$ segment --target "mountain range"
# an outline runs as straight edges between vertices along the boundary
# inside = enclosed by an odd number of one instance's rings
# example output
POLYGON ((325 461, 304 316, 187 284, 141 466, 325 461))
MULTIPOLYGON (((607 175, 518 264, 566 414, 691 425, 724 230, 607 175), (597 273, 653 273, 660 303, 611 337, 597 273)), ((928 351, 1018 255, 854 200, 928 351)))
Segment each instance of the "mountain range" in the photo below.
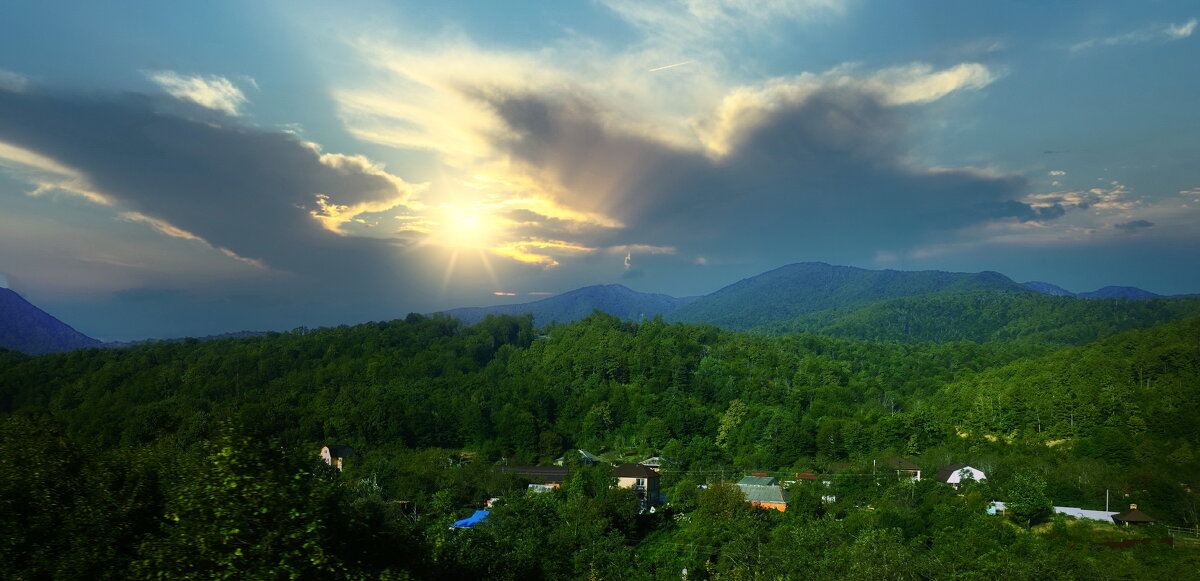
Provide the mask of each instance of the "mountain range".
MULTIPOLYGON (((1200 299, 1165 297, 1134 287, 1112 286, 1077 294, 1050 283, 1035 281, 1018 283, 998 272, 961 273, 937 271, 874 270, 806 261, 785 266, 736 282, 705 296, 678 298, 663 294, 637 292, 619 284, 588 286, 534 302, 453 309, 441 312, 469 326, 489 315, 533 314, 535 326, 579 320, 597 310, 631 321, 662 316, 669 322, 706 323, 737 331, 751 330, 768 334, 812 332, 848 338, 905 342, 966 340, 975 341, 1022 339, 1077 344, 1126 329, 1141 327, 1200 313, 1200 299)), ((64 351, 91 346, 111 346, 82 334, 31 304, 9 289, 0 288, 0 347, 30 354, 64 351)))

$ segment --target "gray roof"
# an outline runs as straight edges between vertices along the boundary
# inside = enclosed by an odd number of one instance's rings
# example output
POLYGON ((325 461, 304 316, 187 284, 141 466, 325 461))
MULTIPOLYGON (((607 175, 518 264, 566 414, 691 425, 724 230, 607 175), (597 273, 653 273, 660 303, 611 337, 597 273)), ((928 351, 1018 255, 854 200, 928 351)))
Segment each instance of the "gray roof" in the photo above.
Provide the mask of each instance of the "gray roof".
POLYGON ((777 486, 779 483, 778 479, 771 477, 749 475, 744 477, 737 483, 739 486, 744 485, 769 486, 777 486))
POLYGON ((787 502, 784 490, 779 486, 744 484, 739 483, 738 485, 746 497, 747 502, 774 503, 785 503, 787 502))

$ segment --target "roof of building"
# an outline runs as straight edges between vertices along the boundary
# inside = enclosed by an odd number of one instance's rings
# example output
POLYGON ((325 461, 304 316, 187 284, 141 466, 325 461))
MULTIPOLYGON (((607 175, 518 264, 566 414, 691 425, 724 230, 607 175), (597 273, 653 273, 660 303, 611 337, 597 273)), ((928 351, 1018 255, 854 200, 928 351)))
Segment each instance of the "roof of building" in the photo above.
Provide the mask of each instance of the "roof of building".
POLYGON ((614 468, 613 475, 620 478, 656 478, 660 475, 650 468, 642 464, 626 463, 614 468))
POLYGON ((1118 524, 1129 523, 1142 524, 1158 522, 1154 518, 1139 510, 1133 505, 1129 510, 1113 515, 1112 520, 1118 524))
POLYGON ((968 466, 960 464, 952 464, 945 467, 938 472, 935 479, 940 482, 955 484, 961 482, 964 473, 969 473, 974 480, 981 480, 986 479, 986 474, 981 470, 968 466))
POLYGON ((804 472, 798 473, 794 476, 797 480, 801 479, 810 480, 818 480, 817 475, 810 471, 806 471, 804 472))
POLYGON ((674 462, 666 458, 659 456, 654 456, 639 462, 639 464, 650 466, 661 466, 665 464, 674 464, 674 462))
POLYGON ((903 458, 898 457, 894 457, 883 460, 882 464, 895 470, 922 470, 921 467, 903 458))
POLYGON ((1066 515, 1081 519, 1095 520, 1109 522, 1116 513, 1107 511, 1090 510, 1072 507, 1065 507, 1055 506, 1053 509, 1055 513, 1066 515))
POLYGON ((747 502, 760 503, 767 503, 786 504, 787 502, 784 489, 776 485, 765 485, 743 484, 739 483, 738 485, 746 497, 747 502))
POLYGON ((497 466, 496 470, 502 472, 510 472, 529 479, 535 481, 547 483, 555 482, 560 483, 564 480, 568 473, 568 469, 560 466, 497 466))
POLYGON ((739 486, 746 485, 769 486, 776 486, 779 484, 778 479, 773 477, 756 475, 749 475, 744 477, 737 483, 739 486))

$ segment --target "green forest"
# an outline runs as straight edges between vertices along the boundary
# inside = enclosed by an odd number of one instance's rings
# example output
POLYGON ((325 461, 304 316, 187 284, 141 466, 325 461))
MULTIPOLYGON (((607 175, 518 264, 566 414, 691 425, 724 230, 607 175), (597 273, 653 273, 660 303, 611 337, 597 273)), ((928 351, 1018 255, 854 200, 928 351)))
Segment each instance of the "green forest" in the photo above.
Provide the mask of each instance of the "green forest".
POLYGON ((736 332, 704 324, 627 321, 597 311, 581 321, 536 328, 532 316, 490 316, 470 327, 442 315, 209 341, 186 340, 35 356, 0 351, 0 576, 11 579, 794 579, 904 579, 1191 578, 1200 570, 1200 544, 1185 535, 1168 544, 1158 539, 1200 524, 1200 330, 1195 300, 1136 303, 1029 297, 1003 307, 1020 312, 965 323, 958 311, 1002 308, 986 294, 965 289, 919 303, 897 298, 866 313, 818 313, 773 329, 736 332), (661 468, 666 504, 643 511, 633 491, 613 486, 612 464, 652 457, 670 459, 661 468), (551 493, 530 493, 528 480, 497 466, 547 465, 581 447, 606 461, 588 466, 568 454, 566 480, 551 493), (790 481, 787 511, 756 509, 733 483, 752 472, 790 481), (1054 514, 1051 505, 1104 511, 1107 499, 1115 513, 1135 504, 1158 523, 1124 527, 1054 514), (982 469, 988 478, 956 489, 931 477, 954 462, 982 469), (902 456, 926 472, 918 482, 879 467, 879 460, 902 456), (327 443, 353 447, 340 474, 317 457, 327 443), (449 527, 496 497, 487 520, 468 530, 449 527), (1127 539, 1153 539, 1117 550, 1097 543, 1127 539), (992 500, 1009 503, 1005 514, 987 514, 992 500))

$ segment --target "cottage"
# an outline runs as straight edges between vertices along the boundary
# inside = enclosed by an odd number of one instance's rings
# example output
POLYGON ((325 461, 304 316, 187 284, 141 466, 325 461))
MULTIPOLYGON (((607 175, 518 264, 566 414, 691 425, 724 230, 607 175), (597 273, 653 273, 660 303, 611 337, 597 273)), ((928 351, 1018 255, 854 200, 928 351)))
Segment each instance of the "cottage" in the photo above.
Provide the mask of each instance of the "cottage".
POLYGON ((344 464, 344 459, 352 456, 356 453, 350 446, 340 445, 325 445, 320 452, 320 456, 325 463, 337 469, 339 472, 343 470, 344 464))
POLYGON ((922 468, 907 460, 899 457, 894 457, 882 461, 880 464, 889 469, 895 470, 898 476, 906 476, 911 478, 915 482, 921 479, 922 468))
POLYGON ((617 487, 631 489, 638 495, 643 508, 650 508, 659 503, 659 473, 648 467, 640 464, 626 463, 616 467, 613 471, 613 475, 617 478, 617 487))
POLYGON ((983 471, 972 467, 960 464, 951 464, 938 472, 936 476, 936 481, 946 483, 951 485, 957 489, 962 485, 963 480, 968 479, 976 481, 986 480, 987 476, 983 471))

